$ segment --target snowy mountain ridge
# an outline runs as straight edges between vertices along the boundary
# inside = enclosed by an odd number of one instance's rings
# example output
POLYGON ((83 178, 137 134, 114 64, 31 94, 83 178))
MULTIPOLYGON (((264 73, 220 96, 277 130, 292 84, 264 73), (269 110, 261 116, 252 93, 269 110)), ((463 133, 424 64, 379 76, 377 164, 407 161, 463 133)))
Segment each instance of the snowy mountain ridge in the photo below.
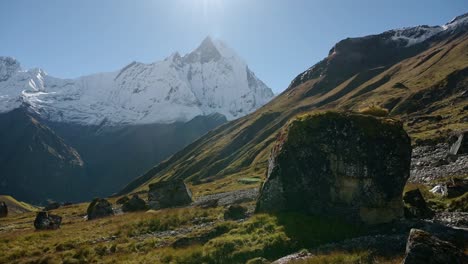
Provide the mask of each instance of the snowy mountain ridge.
POLYGON ((461 15, 456 17, 449 22, 443 25, 439 26, 433 26, 423 25, 414 27, 410 27, 392 30, 385 32, 391 35, 391 40, 404 42, 406 46, 411 46, 423 42, 432 37, 436 35, 441 33, 450 32, 459 28, 460 27, 468 27, 468 13, 461 15))
POLYGON ((53 121, 83 124, 99 124, 104 122, 109 125, 184 122, 191 120, 196 116, 220 113, 230 120, 243 116, 257 109, 269 101, 273 96, 271 89, 258 79, 243 60, 232 50, 219 40, 213 40, 208 36, 198 48, 182 57, 177 52, 162 61, 149 64, 133 62, 116 72, 100 73, 72 79, 62 79, 53 77, 40 69, 22 70, 19 63, 14 58, 0 57, 0 112, 6 112, 25 105, 46 119, 53 121))

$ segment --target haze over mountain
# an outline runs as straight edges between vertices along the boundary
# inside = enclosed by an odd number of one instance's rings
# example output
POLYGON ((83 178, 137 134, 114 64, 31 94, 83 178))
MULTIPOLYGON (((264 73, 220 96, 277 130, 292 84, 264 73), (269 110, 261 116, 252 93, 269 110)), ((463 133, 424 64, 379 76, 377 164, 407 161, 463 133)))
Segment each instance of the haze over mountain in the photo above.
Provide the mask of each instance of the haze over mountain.
MULTIPOLYGON (((42 69, 23 70, 19 62, 10 57, 0 57, 0 110, 9 120, 16 117, 15 110, 19 109, 61 138, 57 140, 76 149, 84 161, 83 168, 87 179, 93 179, 92 185, 82 181, 74 187, 81 196, 55 195, 63 190, 61 182, 52 181, 51 174, 62 175, 66 171, 45 172, 37 169, 32 164, 24 167, 25 172, 19 173, 18 178, 33 179, 54 186, 57 192, 50 190, 40 198, 66 199, 88 199, 98 195, 108 195, 120 188, 132 179, 218 125, 245 115, 259 108, 273 97, 272 91, 250 70, 245 62, 221 41, 207 37, 194 51, 184 56, 175 53, 162 61, 149 64, 133 62, 116 72, 99 73, 74 79, 61 79, 50 76, 42 69)), ((17 193, 13 182, 9 181, 2 186, 1 193, 12 194, 21 199, 39 201, 39 197, 32 186, 28 187, 27 181, 22 186, 29 191, 17 193)), ((19 156, 26 155, 22 149, 17 149, 19 156)), ((6 175, 4 171, 0 171, 0 175, 6 175)), ((68 175, 64 179, 74 178, 68 175)), ((0 170, 7 168, 3 165, 0 170)))

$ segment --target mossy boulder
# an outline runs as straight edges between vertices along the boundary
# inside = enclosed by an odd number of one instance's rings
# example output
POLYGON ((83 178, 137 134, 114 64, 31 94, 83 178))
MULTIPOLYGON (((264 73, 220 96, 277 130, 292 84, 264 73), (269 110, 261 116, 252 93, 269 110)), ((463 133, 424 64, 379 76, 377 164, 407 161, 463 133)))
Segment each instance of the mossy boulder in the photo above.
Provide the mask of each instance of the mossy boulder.
POLYGON ((256 212, 281 212, 290 211, 322 216, 336 216, 350 221, 371 224, 388 222, 403 216, 402 191, 410 173, 411 151, 410 139, 400 122, 395 120, 362 115, 332 112, 302 116, 291 122, 278 137, 277 143, 272 150, 267 171, 267 179, 262 187, 256 207, 256 212))
POLYGON ((34 223, 34 227, 38 230, 54 230, 60 228, 61 223, 62 221, 62 217, 55 215, 50 214, 46 211, 42 211, 37 213, 34 223))
POLYGON ((134 194, 131 199, 129 199, 124 203, 122 207, 122 211, 127 212, 129 212, 142 211, 147 209, 147 205, 145 201, 142 199, 136 194, 134 194))
POLYGON ((87 209, 87 212, 88 220, 92 220, 95 219, 109 216, 114 215, 113 209, 111 203, 105 199, 99 198, 95 198, 90 204, 87 209))
POLYGON ((192 202, 192 194, 188 188, 182 180, 175 180, 171 181, 165 181, 156 183, 149 186, 148 199, 148 206, 152 209, 158 209, 176 207, 188 205, 192 202))

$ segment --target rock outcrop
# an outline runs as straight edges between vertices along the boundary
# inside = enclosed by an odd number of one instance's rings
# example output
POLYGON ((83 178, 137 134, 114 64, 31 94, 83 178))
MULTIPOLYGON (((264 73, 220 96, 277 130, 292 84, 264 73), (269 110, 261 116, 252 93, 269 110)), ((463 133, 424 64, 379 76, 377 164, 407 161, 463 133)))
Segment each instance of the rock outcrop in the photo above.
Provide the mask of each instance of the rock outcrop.
POLYGON ((190 191, 183 181, 180 180, 176 181, 159 182, 154 184, 149 185, 148 200, 148 204, 151 209, 158 209, 174 207, 182 206, 190 204, 192 201, 192 195, 190 191))
POLYGON ((89 220, 91 220, 108 216, 114 215, 112 204, 108 201, 105 199, 97 198, 92 201, 88 207, 87 212, 88 221, 89 220))
POLYGON ((426 202, 419 189, 415 189, 409 191, 404 194, 403 199, 403 200, 405 204, 405 216, 409 218, 429 218, 433 216, 434 212, 427 206, 426 202))
POLYGON ((50 214, 46 211, 42 211, 42 212, 37 213, 34 223, 34 227, 38 230, 54 230, 60 228, 61 223, 62 221, 62 217, 55 215, 50 214))
POLYGON ((141 211, 148 209, 147 208, 146 202, 137 195, 136 194, 132 196, 132 198, 127 201, 123 203, 122 207, 122 211, 126 212, 130 212, 141 211))
POLYGON ((424 231, 417 229, 412 229, 408 238, 406 249, 405 257, 402 264, 444 264, 448 263, 455 264, 461 264, 468 263, 468 258, 462 251, 452 244, 446 241, 441 240, 424 231))
POLYGON ((5 217, 9 216, 8 215, 8 207, 6 203, 2 201, 1 203, 0 201, 0 218, 5 217))
POLYGON ((410 140, 401 123, 391 119, 380 119, 369 116, 331 112, 300 117, 290 123, 278 137, 278 141, 271 154, 266 181, 262 187, 257 204, 256 212, 270 212, 293 211, 317 215, 336 216, 355 222, 361 222, 370 224, 388 222, 403 216, 402 190, 409 176, 411 156, 410 140))

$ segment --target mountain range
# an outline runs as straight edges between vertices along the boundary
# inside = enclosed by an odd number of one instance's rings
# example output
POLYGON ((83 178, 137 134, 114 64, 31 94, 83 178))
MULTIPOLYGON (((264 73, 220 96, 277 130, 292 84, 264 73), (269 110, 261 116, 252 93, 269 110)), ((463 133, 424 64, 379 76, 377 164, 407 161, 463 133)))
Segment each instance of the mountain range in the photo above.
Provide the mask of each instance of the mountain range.
POLYGON ((3 152, 0 158, 0 193, 11 194, 20 199, 31 202, 38 202, 50 199, 78 201, 111 194, 158 162, 168 157, 210 130, 229 120, 236 119, 254 111, 269 101, 273 96, 271 89, 258 79, 243 60, 223 42, 207 37, 194 51, 184 56, 175 53, 164 60, 149 64, 133 62, 116 72, 100 73, 73 79, 62 79, 50 76, 42 69, 23 70, 18 61, 10 57, 0 57, 0 126, 7 135, 0 139, 3 152), (55 160, 58 164, 47 162, 47 159, 55 160), (18 146, 12 142, 22 142, 18 146), (70 191, 67 186, 74 186, 70 191))

